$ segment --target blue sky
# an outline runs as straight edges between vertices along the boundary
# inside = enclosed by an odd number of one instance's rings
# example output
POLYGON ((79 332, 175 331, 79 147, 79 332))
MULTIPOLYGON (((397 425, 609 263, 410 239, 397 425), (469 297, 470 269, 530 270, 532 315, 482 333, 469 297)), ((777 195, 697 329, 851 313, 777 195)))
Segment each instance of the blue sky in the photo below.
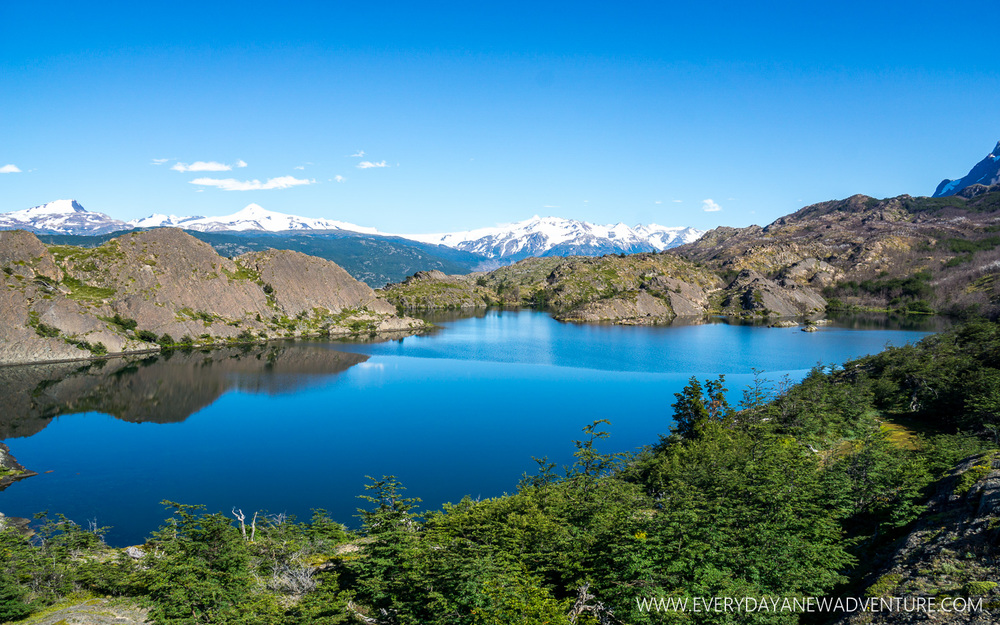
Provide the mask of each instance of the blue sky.
POLYGON ((123 220, 157 213, 223 215, 255 202, 271 210, 351 222, 394 233, 460 230, 546 214, 592 221, 697 226, 764 224, 810 203, 862 193, 879 197, 930 194, 942 178, 962 176, 1000 140, 1000 82, 992 24, 1000 23, 1000 5, 993 1, 960 3, 890 2, 539 3, 103 3, 0 2, 0 172, 0 194, 0 211, 18 210, 65 197, 123 220))

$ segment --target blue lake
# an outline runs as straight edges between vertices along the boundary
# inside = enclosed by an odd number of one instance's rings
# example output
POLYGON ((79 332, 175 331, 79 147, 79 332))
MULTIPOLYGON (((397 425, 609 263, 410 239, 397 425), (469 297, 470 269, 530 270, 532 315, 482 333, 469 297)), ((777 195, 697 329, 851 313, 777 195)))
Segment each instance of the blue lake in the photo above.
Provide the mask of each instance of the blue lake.
POLYGON ((14 484, 0 494, 0 512, 23 517, 48 508, 82 523, 89 519, 114 527, 107 538, 114 545, 141 543, 166 516, 160 500, 205 504, 210 511, 265 510, 308 518, 311 508, 326 508, 336 520, 352 526, 367 476, 395 475, 429 509, 465 496, 490 497, 515 490, 522 473, 535 471, 534 455, 567 464, 583 427, 597 419, 611 420, 605 451, 628 451, 653 442, 670 428, 673 397, 693 375, 703 379, 725 373, 734 404, 759 369, 769 380, 800 379, 817 363, 832 364, 920 339, 936 327, 849 318, 814 332, 718 322, 660 327, 628 327, 562 324, 534 311, 491 311, 475 318, 435 318, 441 329, 430 334, 381 343, 294 342, 136 359, 115 359, 94 366, 63 365, 0 369, 0 381, 7 397, 0 433, 22 465, 41 474, 14 484))

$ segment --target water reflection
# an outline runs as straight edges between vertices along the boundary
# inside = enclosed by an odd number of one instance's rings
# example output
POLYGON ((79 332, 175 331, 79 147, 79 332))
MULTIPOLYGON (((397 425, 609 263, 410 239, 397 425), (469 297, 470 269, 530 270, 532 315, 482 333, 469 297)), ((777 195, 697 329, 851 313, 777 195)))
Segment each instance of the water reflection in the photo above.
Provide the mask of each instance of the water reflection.
POLYGON ((271 395, 296 392, 323 383, 326 379, 368 359, 367 355, 347 353, 305 344, 282 343, 259 346, 230 347, 210 350, 189 350, 80 363, 64 363, 0 368, 0 387, 6 390, 7 399, 0 421, 0 439, 31 436, 43 430, 56 416, 88 412, 101 412, 129 422, 176 423, 214 402, 227 391, 234 390, 271 395))

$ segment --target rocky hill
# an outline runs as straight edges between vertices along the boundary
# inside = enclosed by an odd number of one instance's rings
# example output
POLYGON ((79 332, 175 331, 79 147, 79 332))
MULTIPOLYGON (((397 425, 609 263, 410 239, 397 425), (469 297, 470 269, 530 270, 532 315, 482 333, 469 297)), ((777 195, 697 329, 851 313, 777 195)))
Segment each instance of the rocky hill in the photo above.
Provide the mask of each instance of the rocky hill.
POLYGON ((629 324, 648 324, 667 323, 679 316, 688 317, 720 312, 749 316, 800 316, 822 311, 827 303, 816 292, 792 280, 774 281, 755 273, 738 276, 727 283, 713 271, 667 253, 627 254, 598 257, 532 258, 486 273, 452 277, 436 271, 419 273, 402 283, 387 286, 383 291, 386 298, 404 310, 478 308, 491 305, 534 306, 552 312, 559 320, 629 324))
POLYGON ((808 287, 837 306, 892 308, 926 312, 933 310, 953 312, 972 309, 991 314, 1000 306, 1000 235, 1000 186, 986 187, 979 185, 966 188, 957 195, 939 198, 902 196, 880 200, 862 195, 808 206, 765 227, 715 228, 693 243, 670 250, 681 257, 705 265, 729 280, 743 272, 754 272, 769 279, 808 287))
POLYGON ((33 234, 23 231, 0 231, 0 313, 7 322, 0 326, 0 364, 79 359, 99 355, 159 349, 164 346, 260 341, 267 338, 327 334, 365 334, 419 330, 424 322, 395 315, 395 308, 332 262, 289 251, 250 253, 232 259, 219 256, 211 246, 177 229, 166 228, 126 234, 94 248, 43 245, 33 234))

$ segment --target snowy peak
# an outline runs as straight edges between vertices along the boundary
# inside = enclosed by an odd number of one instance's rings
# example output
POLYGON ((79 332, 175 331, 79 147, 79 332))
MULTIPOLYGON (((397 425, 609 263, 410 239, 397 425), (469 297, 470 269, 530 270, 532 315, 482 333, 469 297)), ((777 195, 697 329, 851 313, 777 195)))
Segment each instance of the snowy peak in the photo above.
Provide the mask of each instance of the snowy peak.
POLYGON ((231 215, 216 217, 183 217, 156 215, 128 222, 135 227, 158 227, 169 226, 205 232, 222 232, 226 231, 249 232, 253 231, 272 232, 299 231, 315 230, 319 231, 340 230, 372 234, 379 234, 376 229, 347 223, 319 218, 309 218, 270 211, 254 203, 231 215))
POLYGON ((21 211, 22 213, 36 216, 47 215, 60 215, 89 212, 84 207, 75 200, 71 199, 58 200, 45 204, 21 211))
POLYGON ((0 229, 23 229, 42 234, 88 234, 92 235, 109 233, 127 228, 125 223, 102 213, 88 211, 74 199, 60 200, 23 210, 0 214, 0 229))
POLYGON ((989 186, 1000 183, 1000 142, 999 140, 991 153, 973 167, 967 175, 957 180, 945 179, 938 186, 932 197, 955 195, 967 187, 978 184, 989 186))
POLYGON ((696 240, 704 232, 691 228, 636 225, 633 229, 622 223, 611 225, 596 225, 587 222, 553 217, 542 218, 536 215, 525 221, 489 228, 484 228, 463 232, 422 235, 399 235, 420 242, 444 245, 494 258, 514 261, 531 256, 594 255, 659 251, 696 240))

